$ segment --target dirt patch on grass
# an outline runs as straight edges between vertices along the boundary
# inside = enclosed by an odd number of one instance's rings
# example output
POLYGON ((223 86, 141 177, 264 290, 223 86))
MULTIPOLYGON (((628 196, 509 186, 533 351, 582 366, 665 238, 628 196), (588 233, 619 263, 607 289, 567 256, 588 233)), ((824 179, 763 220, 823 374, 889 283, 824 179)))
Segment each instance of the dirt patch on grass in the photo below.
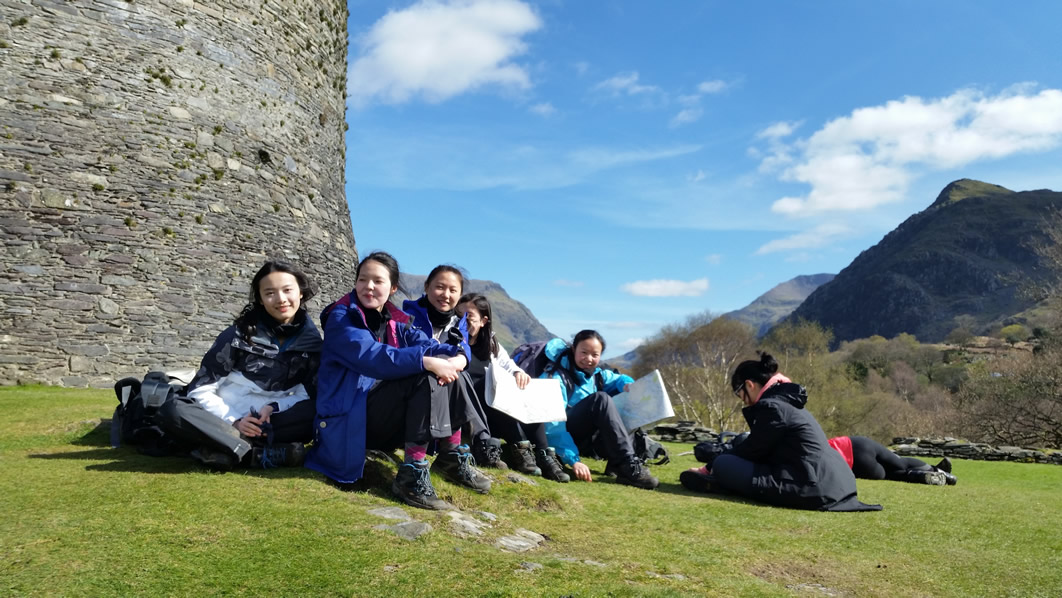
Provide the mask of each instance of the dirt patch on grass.
POLYGON ((781 563, 757 563, 749 568, 749 573, 767 582, 785 587, 802 595, 817 596, 852 597, 858 595, 846 588, 848 577, 845 573, 832 573, 843 571, 843 565, 839 563, 824 562, 810 563, 793 561, 781 563))

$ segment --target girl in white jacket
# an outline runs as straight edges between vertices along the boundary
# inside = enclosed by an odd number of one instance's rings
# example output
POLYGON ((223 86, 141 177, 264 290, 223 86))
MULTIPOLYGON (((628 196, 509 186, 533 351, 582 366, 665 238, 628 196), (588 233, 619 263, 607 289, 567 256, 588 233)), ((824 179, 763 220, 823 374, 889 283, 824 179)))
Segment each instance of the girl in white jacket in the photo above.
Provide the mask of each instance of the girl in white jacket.
POLYGON ((570 478, 564 471, 553 450, 548 448, 544 423, 523 423, 500 411, 484 404, 486 385, 491 375, 498 375, 499 371, 514 376, 518 387, 522 389, 530 382, 530 378, 510 357, 494 336, 492 323, 493 319, 490 303, 485 296, 478 294, 466 294, 459 299, 456 312, 466 318, 471 355, 467 371, 473 382, 476 396, 486 413, 492 436, 506 440, 508 464, 516 470, 529 475, 541 475, 547 479, 560 482, 568 482, 570 478))

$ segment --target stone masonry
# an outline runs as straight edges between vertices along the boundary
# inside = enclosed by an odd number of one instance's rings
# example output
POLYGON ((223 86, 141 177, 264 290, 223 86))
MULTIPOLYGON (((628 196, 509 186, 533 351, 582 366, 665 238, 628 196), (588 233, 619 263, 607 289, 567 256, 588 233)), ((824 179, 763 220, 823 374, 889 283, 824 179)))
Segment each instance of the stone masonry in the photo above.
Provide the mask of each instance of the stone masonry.
POLYGON ((343 0, 211 0, 0 0, 0 383, 41 382, 74 386, 108 386, 124 375, 141 376, 150 369, 195 367, 212 341, 247 301, 250 278, 268 256, 285 257, 309 272, 322 290, 316 309, 351 288, 357 256, 344 190, 347 5, 343 0))

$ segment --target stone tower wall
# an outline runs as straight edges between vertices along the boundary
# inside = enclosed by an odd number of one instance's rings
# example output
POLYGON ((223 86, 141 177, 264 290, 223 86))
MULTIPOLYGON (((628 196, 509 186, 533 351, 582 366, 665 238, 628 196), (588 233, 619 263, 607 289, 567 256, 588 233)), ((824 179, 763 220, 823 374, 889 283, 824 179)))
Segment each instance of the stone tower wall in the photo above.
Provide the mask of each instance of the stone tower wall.
POLYGON ((0 381, 108 386, 123 375, 141 376, 152 367, 196 367, 204 352, 247 300, 250 279, 268 256, 285 257, 308 272, 322 290, 313 312, 351 287, 357 258, 344 189, 344 156, 347 9, 344 0, 211 0, 0 0, 0 371, 0 381))

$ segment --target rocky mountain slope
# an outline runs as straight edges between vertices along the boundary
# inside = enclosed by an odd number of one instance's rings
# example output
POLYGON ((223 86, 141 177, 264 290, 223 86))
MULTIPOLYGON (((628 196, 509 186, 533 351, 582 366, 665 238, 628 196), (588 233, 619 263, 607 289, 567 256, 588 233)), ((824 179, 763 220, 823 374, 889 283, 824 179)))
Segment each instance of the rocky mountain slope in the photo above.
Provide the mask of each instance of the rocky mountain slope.
POLYGON ((764 336, 773 325, 779 322, 791 313, 814 291, 820 286, 833 280, 836 275, 825 273, 812 275, 801 275, 774 287, 743 308, 726 313, 720 316, 749 324, 756 330, 758 336, 764 336))
POLYGON ((957 326, 957 317, 966 316, 975 333, 997 324, 1022 318, 1022 313, 1036 305, 1023 291, 1030 285, 1040 284, 1051 276, 1033 248, 1046 241, 1044 232, 1052 215, 1062 208, 1062 193, 1046 190, 1015 192, 996 185, 965 179, 950 183, 927 209, 910 217, 877 244, 863 252, 831 281, 816 289, 789 317, 816 321, 833 330, 837 342, 876 335, 891 337, 905 331, 925 342, 939 341, 957 326))

